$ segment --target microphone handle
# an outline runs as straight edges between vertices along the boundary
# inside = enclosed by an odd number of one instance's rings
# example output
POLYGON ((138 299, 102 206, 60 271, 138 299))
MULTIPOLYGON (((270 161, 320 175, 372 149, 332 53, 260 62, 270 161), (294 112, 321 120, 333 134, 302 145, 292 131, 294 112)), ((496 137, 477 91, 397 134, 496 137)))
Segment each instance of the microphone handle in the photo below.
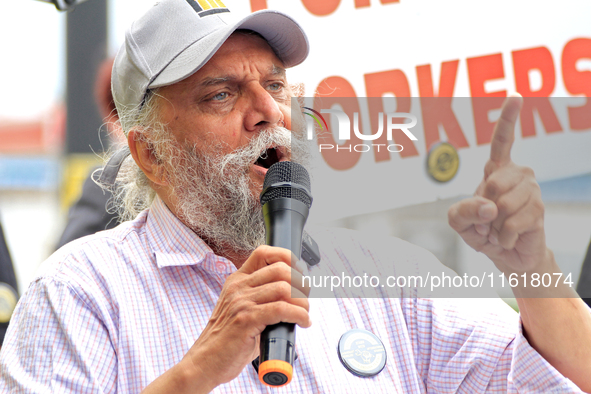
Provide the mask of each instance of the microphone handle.
MULTIPOLYGON (((259 372, 259 379, 265 384, 276 387, 288 384, 291 380, 295 355, 295 323, 280 323, 267 326, 261 334, 260 339, 259 372)), ((276 246, 288 249, 299 259, 301 254, 303 229, 310 209, 303 203, 295 199, 287 198, 279 198, 268 202, 262 206, 266 233, 266 243, 271 246, 276 246)))
POLYGON ((295 199, 287 198, 279 198, 274 200, 269 201, 262 207, 265 225, 266 237, 266 241, 267 245, 281 247, 291 250, 294 255, 299 259, 301 254, 303 229, 310 209, 303 203, 295 199))

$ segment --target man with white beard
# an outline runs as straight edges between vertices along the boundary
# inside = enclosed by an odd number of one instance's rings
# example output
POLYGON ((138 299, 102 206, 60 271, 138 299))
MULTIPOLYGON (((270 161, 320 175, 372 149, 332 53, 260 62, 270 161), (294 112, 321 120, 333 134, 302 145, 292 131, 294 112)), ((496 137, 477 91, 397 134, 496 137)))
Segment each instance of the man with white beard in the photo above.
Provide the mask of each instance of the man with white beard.
MULTIPOLYGON (((571 289, 560 286, 543 294, 549 298, 529 298, 528 288, 514 288, 521 309, 521 319, 500 301, 405 298, 309 300, 291 286, 292 262, 289 250, 261 246, 264 234, 258 197, 269 164, 302 157, 290 112, 291 91, 284 70, 303 61, 308 52, 307 38, 292 18, 272 11, 256 13, 236 23, 227 22, 228 10, 218 5, 206 11, 193 0, 163 0, 132 26, 114 64, 112 88, 132 157, 123 161, 118 180, 123 186, 120 199, 129 221, 112 230, 74 241, 51 256, 16 308, 0 360, 0 391, 19 393, 71 392, 116 393, 225 393, 268 392, 250 363, 258 356, 258 339, 265 326, 285 321, 299 325, 293 381, 276 391, 284 393, 445 392, 572 392, 591 389, 591 319, 587 308, 571 289), (381 340, 384 366, 365 375, 343 360, 345 356, 337 351, 340 336, 360 327, 381 340)), ((471 246, 487 254, 504 273, 556 272, 556 262, 545 244, 541 198, 531 170, 515 166, 510 159, 513 128, 521 103, 519 98, 508 99, 495 132, 484 180, 474 196, 451 207, 450 223, 471 246)), ((318 235, 322 252, 321 270, 330 271, 357 260, 370 266, 387 263, 397 266, 438 266, 432 255, 401 240, 389 239, 385 257, 376 242, 348 232, 329 231, 318 235)), ((124 155, 117 154, 105 171, 118 170, 124 155)))

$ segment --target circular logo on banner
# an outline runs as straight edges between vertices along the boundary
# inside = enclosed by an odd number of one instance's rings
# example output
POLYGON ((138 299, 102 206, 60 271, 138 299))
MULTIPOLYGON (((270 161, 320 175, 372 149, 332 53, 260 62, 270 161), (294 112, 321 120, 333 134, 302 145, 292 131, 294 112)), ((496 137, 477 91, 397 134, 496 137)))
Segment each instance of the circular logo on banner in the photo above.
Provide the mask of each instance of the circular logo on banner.
POLYGON ((360 329, 353 329, 343 334, 338 343, 338 353, 341 363, 353 374, 360 377, 370 377, 376 375, 384 369, 386 362, 386 351, 384 346, 380 339, 372 333, 368 331, 360 329))
POLYGON ((18 297, 16 291, 9 285, 3 282, 0 282, 0 323, 5 323, 9 322, 10 318, 17 303, 18 297))
POLYGON ((429 175, 435 180, 439 182, 449 182, 456 174, 459 167, 459 156, 454 146, 446 142, 442 142, 434 146, 429 152, 427 159, 427 167, 429 175))

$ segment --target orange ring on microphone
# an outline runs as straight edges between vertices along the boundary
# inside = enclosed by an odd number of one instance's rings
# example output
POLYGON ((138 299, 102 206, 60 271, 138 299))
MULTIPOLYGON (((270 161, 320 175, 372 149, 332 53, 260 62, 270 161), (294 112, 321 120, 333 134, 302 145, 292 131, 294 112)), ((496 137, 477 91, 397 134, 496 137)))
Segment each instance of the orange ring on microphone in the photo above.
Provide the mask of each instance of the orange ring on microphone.
POLYGON ((259 365, 259 380, 264 384, 270 387, 281 387, 289 384, 292 378, 293 370, 292 365, 285 361, 281 360, 268 360, 259 365), (274 373, 283 375, 288 379, 285 383, 277 385, 267 383, 264 379, 265 375, 270 373, 274 373))

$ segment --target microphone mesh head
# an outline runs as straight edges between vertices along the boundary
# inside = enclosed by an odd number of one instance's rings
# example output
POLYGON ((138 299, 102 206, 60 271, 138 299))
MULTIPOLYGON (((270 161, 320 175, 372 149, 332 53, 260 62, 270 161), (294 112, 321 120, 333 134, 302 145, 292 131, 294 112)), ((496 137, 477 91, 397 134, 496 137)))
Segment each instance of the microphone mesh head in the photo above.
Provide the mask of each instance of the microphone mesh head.
POLYGON ((309 192, 311 188, 310 179, 308 172, 302 165, 287 161, 274 163, 268 170, 264 180, 263 189, 260 200, 262 205, 272 200, 280 198, 293 198, 305 204, 310 208, 312 202, 312 198, 309 192), (286 185, 271 187, 273 185, 278 183, 291 183, 292 186, 286 185))

